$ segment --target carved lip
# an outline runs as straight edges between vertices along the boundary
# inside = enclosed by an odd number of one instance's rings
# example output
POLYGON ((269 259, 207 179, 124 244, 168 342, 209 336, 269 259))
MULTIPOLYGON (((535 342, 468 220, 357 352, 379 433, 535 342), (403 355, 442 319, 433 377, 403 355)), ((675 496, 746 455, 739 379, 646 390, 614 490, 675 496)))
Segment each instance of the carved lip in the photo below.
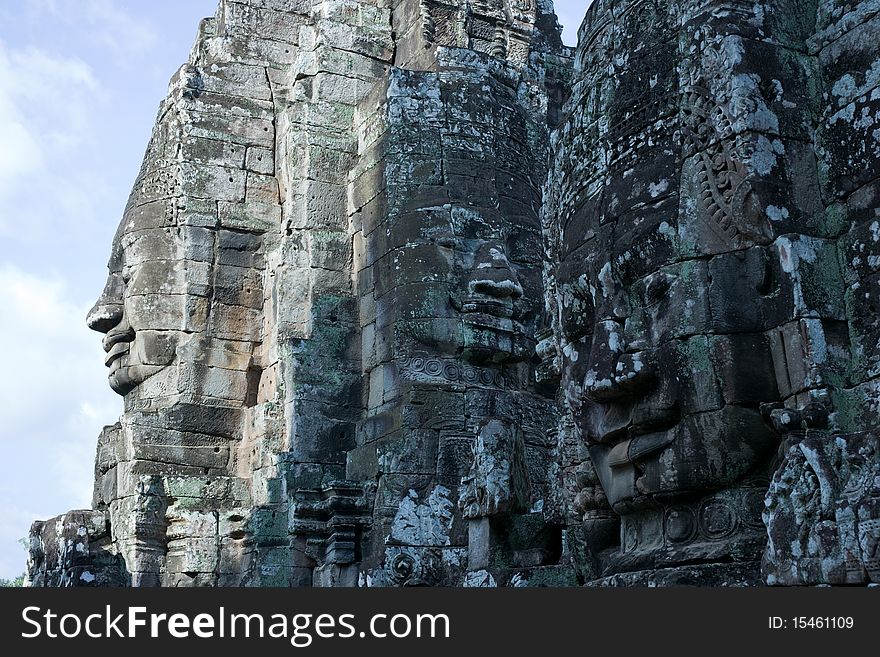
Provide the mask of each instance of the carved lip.
POLYGON ((105 366, 110 367, 121 358, 130 352, 130 342, 118 342, 112 346, 112 347, 105 357, 105 366))
POLYGON ((105 352, 110 352, 115 345, 121 343, 128 343, 134 340, 134 332, 130 329, 125 331, 111 332, 106 334, 102 341, 105 352))
POLYGON ((670 431, 659 432, 642 434, 619 443, 610 450, 607 460, 609 467, 621 467, 640 460, 664 449, 674 441, 674 434, 670 431))
POLYGON ((525 334, 525 329, 523 325, 509 316, 505 317, 492 313, 465 310, 463 309, 462 314, 464 322, 472 326, 492 330, 497 332, 515 334, 525 334))
POLYGON ((129 353, 131 343, 134 339, 134 331, 130 330, 107 333, 102 342, 106 354, 105 358, 105 366, 110 367, 115 362, 125 355, 129 353))
POLYGON ((625 398, 627 399, 598 405, 601 416, 594 429, 596 433, 592 436, 588 436, 588 440, 594 444, 614 445, 626 439, 630 439, 643 434, 663 432, 670 430, 680 422, 681 415, 677 408, 673 408, 664 410, 654 409, 651 418, 639 418, 638 422, 633 421, 635 406, 639 403, 639 399, 625 398))
POLYGON ((674 410, 658 415, 648 421, 644 421, 637 424, 630 422, 620 427, 603 437, 603 442, 610 448, 608 454, 608 463, 610 467, 621 467, 646 458, 664 449, 675 440, 674 427, 682 420, 678 412, 674 410))

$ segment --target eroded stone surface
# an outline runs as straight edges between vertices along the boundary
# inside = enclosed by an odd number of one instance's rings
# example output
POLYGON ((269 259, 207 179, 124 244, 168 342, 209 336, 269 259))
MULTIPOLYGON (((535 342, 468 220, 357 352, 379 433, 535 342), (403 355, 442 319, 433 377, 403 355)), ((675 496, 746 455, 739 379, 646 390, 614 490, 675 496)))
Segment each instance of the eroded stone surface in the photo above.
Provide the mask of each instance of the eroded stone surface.
POLYGON ((877 429, 880 334, 876 317, 880 232, 878 165, 880 161, 880 2, 825 0, 596 0, 586 13, 575 53, 564 47, 548 0, 318 0, 225 0, 202 25, 189 61, 173 78, 112 247, 107 286, 87 320, 104 338, 111 387, 125 397, 125 413, 99 437, 93 510, 74 512, 32 527, 29 578, 33 585, 460 586, 854 584, 877 583, 877 429))
MULTIPOLYGON (((541 348, 546 377, 560 380, 559 468, 572 557, 582 577, 599 585, 841 583, 827 567, 792 566, 800 555, 854 548, 852 522, 838 534, 815 528, 798 491, 814 489, 809 468, 794 455, 849 440, 840 436, 876 425, 869 390, 873 389, 868 312, 854 310, 873 296, 866 270, 877 205, 871 192, 877 140, 863 131, 874 119, 870 103, 876 45, 878 3, 706 2, 698 0, 594 2, 581 28, 572 96, 551 142, 551 168, 544 191, 543 223, 550 259, 546 287, 554 333, 541 348), (770 479, 770 546, 761 516, 770 479), (795 445, 785 462, 783 445, 795 445)), ((850 475, 840 463, 823 466, 832 507, 850 475)), ((866 501, 860 508, 869 528, 875 515, 866 501)))
MULTIPOLYGON (((87 320, 104 338, 111 387, 125 397, 125 414, 99 440, 94 505, 110 532, 99 547, 124 565, 120 580, 133 585, 461 585, 468 574, 468 522, 457 505, 464 477, 472 466, 479 427, 495 421, 518 426, 518 462, 531 483, 522 502, 497 508, 506 521, 523 515, 531 532, 549 533, 543 543, 560 544, 562 528, 552 511, 551 448, 545 429, 555 424, 556 406, 534 381, 534 336, 543 319, 539 210, 549 134, 566 92, 570 61, 549 3, 332 0, 310 3, 275 0, 228 0, 202 26, 189 60, 173 78, 113 245, 107 285, 87 320)), ((54 525, 73 525, 73 516, 34 527, 33 584, 67 583, 68 552, 54 556, 54 525)), ((485 538, 501 555, 483 565, 501 582, 514 576, 505 526, 485 538)), ((555 567, 559 556, 551 550, 519 560, 529 567, 555 567)), ((518 552, 531 549, 526 538, 518 537, 518 552)))
POLYGON ((880 583, 880 453, 877 436, 872 432, 834 436, 809 436, 791 446, 769 489, 764 517, 769 533, 769 541, 764 560, 764 570, 769 584, 794 585, 880 583))

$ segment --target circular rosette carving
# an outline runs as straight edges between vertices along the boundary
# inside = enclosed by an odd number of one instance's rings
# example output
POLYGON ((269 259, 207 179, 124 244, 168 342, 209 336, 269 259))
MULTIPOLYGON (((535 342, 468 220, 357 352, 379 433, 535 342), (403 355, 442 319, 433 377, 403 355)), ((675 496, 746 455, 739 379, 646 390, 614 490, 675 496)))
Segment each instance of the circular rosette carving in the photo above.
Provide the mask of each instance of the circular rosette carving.
POLYGON ((392 580, 399 585, 404 585, 412 579, 416 575, 417 567, 416 560, 410 555, 406 553, 399 553, 393 557, 389 566, 392 580))
POLYGON ((686 506, 675 506, 667 509, 665 516, 665 530, 666 536, 671 543, 676 544, 682 544, 690 542, 695 536, 697 531, 697 521, 693 510, 686 506))
POLYGON ((710 498, 701 504, 698 513, 698 520, 700 529, 703 535, 712 540, 719 540, 730 536, 736 531, 738 524, 738 517, 735 511, 727 500, 719 498, 710 498))

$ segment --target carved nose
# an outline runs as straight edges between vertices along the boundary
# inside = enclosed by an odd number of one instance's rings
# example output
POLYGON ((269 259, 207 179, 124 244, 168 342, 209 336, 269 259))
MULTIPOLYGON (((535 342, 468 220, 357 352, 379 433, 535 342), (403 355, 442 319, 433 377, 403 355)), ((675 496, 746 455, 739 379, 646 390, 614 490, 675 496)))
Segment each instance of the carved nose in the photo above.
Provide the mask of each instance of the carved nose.
POLYGON ((603 321, 597 323, 589 359, 589 365, 584 384, 585 394, 592 400, 598 402, 608 402, 632 395, 647 386, 653 381, 656 369, 652 354, 644 351, 634 352, 627 352, 622 337, 622 325, 613 321, 603 321))
POLYGON ((121 322, 124 314, 124 307, 122 301, 124 293, 124 282, 119 272, 111 270, 106 282, 105 287, 100 297, 88 313, 86 319, 87 326, 91 329, 103 333, 107 333, 121 322))
POLYGON ((114 303, 110 303, 100 300, 92 307, 87 316, 86 323, 90 329, 103 333, 107 333, 121 322, 123 314, 123 308, 122 304, 114 303))

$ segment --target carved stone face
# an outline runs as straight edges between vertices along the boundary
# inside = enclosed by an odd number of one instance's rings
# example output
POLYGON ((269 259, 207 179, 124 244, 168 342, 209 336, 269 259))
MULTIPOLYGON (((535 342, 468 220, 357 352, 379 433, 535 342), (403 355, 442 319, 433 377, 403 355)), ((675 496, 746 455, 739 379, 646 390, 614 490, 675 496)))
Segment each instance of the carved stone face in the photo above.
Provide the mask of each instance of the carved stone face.
MULTIPOLYGON (((213 403, 240 405, 250 394, 247 376, 253 345, 261 341, 264 260, 262 233, 239 225, 234 216, 228 225, 218 215, 218 199, 228 199, 230 207, 247 214, 259 212, 244 199, 245 171, 213 165, 204 139, 189 136, 182 127, 186 118, 173 108, 162 109, 113 242, 107 282, 102 294, 87 317, 89 327, 106 335, 103 342, 111 387, 129 402, 136 398, 128 395, 137 389, 137 399, 146 402, 183 395, 191 399, 211 398, 213 403)), ((231 143, 226 154, 230 158, 243 157, 244 147, 231 143)), ((272 198, 268 186, 264 198, 272 198)))
POLYGON ((763 169, 763 137, 738 127, 754 121, 754 114, 737 115, 744 96, 756 107, 764 100, 747 85, 705 93, 714 83, 741 84, 732 71, 760 60, 754 54, 740 55, 738 37, 690 35, 703 55, 688 58, 679 51, 675 14, 665 4, 632 2, 616 21, 598 20, 611 4, 594 11, 597 34, 581 41, 592 45, 579 52, 588 76, 578 108, 579 127, 566 133, 566 179, 578 193, 561 192, 549 215, 558 230, 556 282, 557 286, 563 390, 611 506, 623 514, 654 504, 728 488, 752 474, 774 449, 778 438, 761 417, 760 404, 780 400, 767 332, 791 320, 791 295, 766 208, 793 206, 771 182, 787 175, 782 164, 769 173, 763 169), (642 26, 641 10, 651 11, 650 29, 642 26), (726 48, 736 51, 736 57, 715 56, 726 48))
MULTIPOLYGON (((113 390, 124 396, 169 366, 176 358, 177 347, 193 333, 204 332, 207 315, 207 294, 214 239, 210 230, 182 225, 181 169, 178 152, 181 145, 174 111, 162 113, 163 118, 155 127, 141 167, 113 241, 107 281, 103 292, 87 316, 87 326, 104 334, 105 363, 109 370, 109 382, 113 390)), ((167 384, 161 384, 147 396, 158 396, 170 391, 167 384)))
POLYGON ((636 222, 648 241, 618 239, 613 245, 598 237, 568 256, 561 266, 557 280, 561 302, 563 388, 611 505, 638 506, 652 496, 724 488, 745 476, 777 440, 760 415, 758 404, 778 399, 769 351, 760 333, 722 334, 725 316, 710 309, 710 298, 729 307, 741 298, 749 277, 719 275, 710 281, 709 273, 724 274, 701 260, 679 262, 647 245, 670 230, 658 215, 621 218, 616 227, 622 232, 636 222))
POLYGON ((410 249, 405 249, 402 258, 414 263, 400 267, 402 283, 398 288, 396 298, 402 313, 404 332, 417 343, 416 351, 425 355, 448 355, 479 363, 508 363, 521 361, 531 356, 534 348, 534 324, 541 292, 540 269, 528 261, 532 256, 528 251, 539 240, 535 234, 521 232, 502 237, 463 237, 442 233, 410 249))
POLYGON ((145 229, 143 220, 146 212, 128 211, 122 221, 114 241, 107 282, 104 291, 88 315, 87 322, 90 328, 105 334, 103 341, 111 388, 121 395, 125 395, 174 361, 178 344, 186 337, 185 332, 193 327, 195 300, 186 294, 186 265, 180 255, 182 244, 178 228, 156 226, 145 229))

